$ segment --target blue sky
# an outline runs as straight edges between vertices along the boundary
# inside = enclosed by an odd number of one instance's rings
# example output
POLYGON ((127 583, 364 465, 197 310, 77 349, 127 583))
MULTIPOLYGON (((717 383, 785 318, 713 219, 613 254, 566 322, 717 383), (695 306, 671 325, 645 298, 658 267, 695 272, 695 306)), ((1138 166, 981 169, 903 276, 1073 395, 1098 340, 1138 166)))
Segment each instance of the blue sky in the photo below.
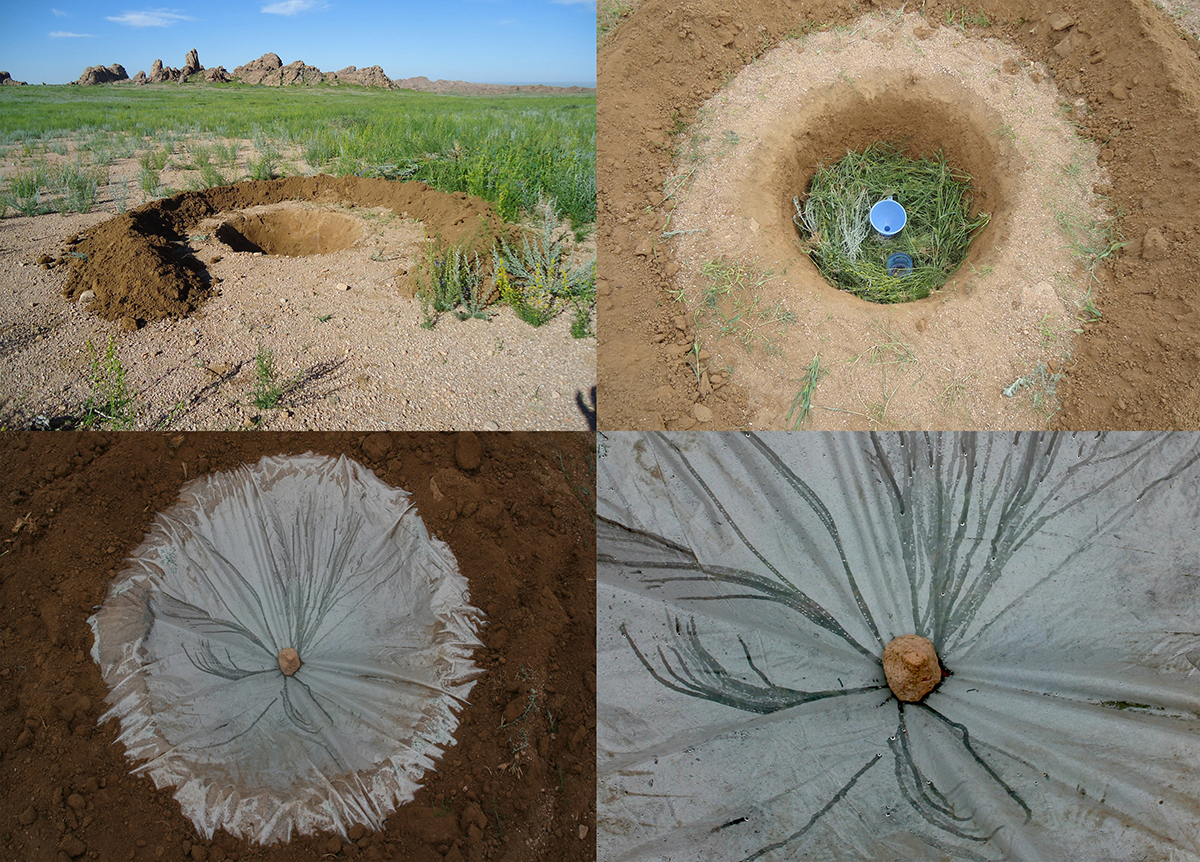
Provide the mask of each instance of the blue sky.
POLYGON ((324 71, 380 65, 391 79, 419 76, 487 83, 595 86, 595 0, 429 0, 425 2, 351 2, 344 0, 263 0, 231 3, 223 0, 167 6, 55 0, 45 4, 0 0, 0 69, 29 84, 74 82, 86 66, 121 63, 131 77, 160 58, 166 66, 182 68, 186 51, 195 47, 205 68, 223 64, 228 71, 271 50, 286 64, 299 59, 324 71))

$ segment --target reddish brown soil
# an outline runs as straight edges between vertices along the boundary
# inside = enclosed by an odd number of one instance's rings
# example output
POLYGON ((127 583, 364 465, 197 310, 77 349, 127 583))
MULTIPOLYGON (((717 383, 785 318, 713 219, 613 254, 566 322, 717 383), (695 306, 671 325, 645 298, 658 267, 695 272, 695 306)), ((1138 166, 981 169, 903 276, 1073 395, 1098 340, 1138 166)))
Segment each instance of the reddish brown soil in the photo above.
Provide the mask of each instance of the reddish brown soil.
MULTIPOLYGON (((1194 288, 1200 265, 1200 238, 1194 214, 1200 204, 1200 64, 1197 44, 1147 0, 1068 0, 1052 9, 1031 0, 985 0, 965 6, 967 16, 983 13, 992 22, 986 33, 1004 37, 1028 59, 1047 63, 1065 96, 1086 98, 1089 112, 1082 131, 1102 146, 1101 161, 1109 168, 1118 227, 1130 244, 1099 270, 1094 298, 1104 318, 1084 328, 1066 379, 1058 387, 1063 409, 1052 420, 1062 428, 1200 428, 1200 297, 1194 288), (1054 30, 1064 15, 1071 26, 1054 30)), ((901 3, 819 0, 645 1, 607 37, 599 52, 598 228, 600 428, 691 427, 691 407, 699 398, 694 373, 669 352, 662 334, 674 334, 677 308, 667 290, 669 256, 656 254, 654 243, 667 219, 662 182, 671 172, 672 132, 693 120, 697 107, 720 89, 729 75, 792 32, 814 25, 846 23, 874 8, 898 9, 901 3)), ((735 428, 746 421, 746 398, 731 384, 702 399, 715 416, 705 428, 735 428)), ((932 27, 964 8, 960 2, 930 0, 921 7, 932 27)))
POLYGON ((41 860, 305 860, 343 856, 421 862, 449 860, 594 860, 595 724, 594 437, 575 433, 481 434, 482 463, 473 471, 456 462, 457 435, 315 434, 31 434, 0 437, 0 470, 6 479, 0 505, 0 608, 0 768, 0 859, 41 860), (410 490, 427 527, 449 544, 487 621, 475 659, 484 671, 462 716, 456 743, 410 804, 389 817, 385 831, 358 836, 353 843, 321 834, 263 848, 218 832, 212 842, 201 840, 168 790, 158 791, 147 777, 131 777, 115 719, 97 727, 107 691, 89 654, 93 638, 85 620, 105 598, 107 583, 140 541, 155 513, 171 504, 185 478, 254 461, 264 455, 309 452, 355 457, 391 484, 410 490), (538 691, 539 707, 517 722, 532 687, 538 691))
POLYGON ((487 250, 505 232, 504 222, 485 201, 460 193, 446 194, 418 182, 395 182, 382 179, 320 176, 246 182, 181 194, 146 204, 102 223, 68 242, 68 249, 57 262, 71 266, 63 294, 71 301, 90 288, 96 295, 88 310, 110 320, 131 318, 139 323, 187 314, 199 306, 213 288, 204 264, 192 255, 187 243, 190 230, 203 219, 224 212, 294 200, 372 207, 385 206, 398 214, 424 222, 428 236, 440 235, 446 242, 456 244, 468 238, 487 250))

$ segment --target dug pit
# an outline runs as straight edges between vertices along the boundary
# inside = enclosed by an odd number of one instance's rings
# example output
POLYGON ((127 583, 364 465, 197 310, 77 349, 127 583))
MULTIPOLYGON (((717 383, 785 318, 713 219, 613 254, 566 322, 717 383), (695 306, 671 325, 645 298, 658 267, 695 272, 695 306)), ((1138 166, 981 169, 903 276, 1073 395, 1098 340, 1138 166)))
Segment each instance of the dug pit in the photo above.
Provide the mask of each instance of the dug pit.
POLYGON ((253 252, 292 257, 326 254, 343 250, 353 245, 362 236, 362 226, 356 219, 335 213, 318 211, 284 212, 279 211, 253 215, 238 214, 223 222, 215 231, 216 238, 237 252, 253 252))
MULTIPOLYGON (((207 230, 234 252, 286 257, 334 254, 355 247, 363 232, 360 220, 330 209, 336 207, 387 211, 404 220, 421 222, 428 236, 439 235, 450 245, 471 241, 485 249, 505 238, 511 243, 516 235, 485 201, 459 193, 443 193, 418 182, 397 182, 373 178, 321 176, 247 182, 185 193, 149 203, 104 222, 72 238, 59 261, 70 266, 63 297, 73 302, 90 289, 89 311, 109 320, 121 320, 131 327, 170 317, 183 317, 197 309, 216 288, 211 266, 215 256, 198 252, 192 237, 207 238, 207 230)), ((412 295, 409 261, 394 273, 398 291, 412 295)), ((386 253, 374 260, 388 260, 386 253)))
POLYGON ((1039 427, 1053 406, 1053 388, 1071 344, 1090 284, 1062 227, 1093 225, 1107 217, 1091 188, 1102 181, 1094 147, 1074 134, 1046 72, 998 40, 970 38, 950 27, 932 31, 917 14, 868 15, 850 28, 786 42, 742 70, 698 111, 698 123, 676 144, 679 156, 663 190, 675 205, 657 251, 674 260, 672 293, 684 303, 684 329, 671 335, 700 397, 690 419, 704 423, 712 414, 703 403, 722 382, 738 381, 749 398, 748 426, 756 429, 906 427, 1039 427), (972 213, 987 212, 991 221, 972 240, 965 260, 941 289, 923 299, 894 305, 870 303, 830 285, 807 254, 793 217, 817 168, 879 143, 893 144, 915 158, 943 154, 948 164, 971 177, 972 213))

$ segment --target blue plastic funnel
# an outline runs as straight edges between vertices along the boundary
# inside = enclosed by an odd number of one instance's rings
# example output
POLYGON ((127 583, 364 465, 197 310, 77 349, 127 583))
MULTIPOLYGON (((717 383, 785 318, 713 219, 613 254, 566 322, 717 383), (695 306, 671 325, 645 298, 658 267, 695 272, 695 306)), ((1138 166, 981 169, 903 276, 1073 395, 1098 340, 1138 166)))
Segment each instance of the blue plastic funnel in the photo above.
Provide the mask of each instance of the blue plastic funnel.
POLYGON ((890 239, 900 232, 906 224, 907 214, 901 205, 889 197, 875 204, 870 211, 870 221, 872 226, 883 239, 890 239))

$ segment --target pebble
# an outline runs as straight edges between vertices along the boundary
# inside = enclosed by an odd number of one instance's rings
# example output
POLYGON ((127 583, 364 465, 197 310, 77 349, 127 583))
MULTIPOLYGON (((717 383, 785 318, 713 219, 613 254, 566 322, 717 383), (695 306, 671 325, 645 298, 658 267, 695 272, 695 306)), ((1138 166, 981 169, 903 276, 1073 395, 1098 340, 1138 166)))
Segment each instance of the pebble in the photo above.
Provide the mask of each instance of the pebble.
POLYGON ((337 283, 336 288, 342 291, 347 291, 350 289, 350 285, 343 283, 337 283))
POLYGON ((92 302, 95 298, 95 292, 89 289, 82 292, 79 296, 77 301, 80 306, 85 306, 92 302))
POLYGON ((483 430, 488 431, 499 431, 500 429, 499 424, 492 420, 487 420, 483 426, 483 430))
POLYGON ((711 409, 704 405, 698 403, 693 405, 692 413, 696 420, 703 423, 711 422, 713 418, 713 414, 711 409))

